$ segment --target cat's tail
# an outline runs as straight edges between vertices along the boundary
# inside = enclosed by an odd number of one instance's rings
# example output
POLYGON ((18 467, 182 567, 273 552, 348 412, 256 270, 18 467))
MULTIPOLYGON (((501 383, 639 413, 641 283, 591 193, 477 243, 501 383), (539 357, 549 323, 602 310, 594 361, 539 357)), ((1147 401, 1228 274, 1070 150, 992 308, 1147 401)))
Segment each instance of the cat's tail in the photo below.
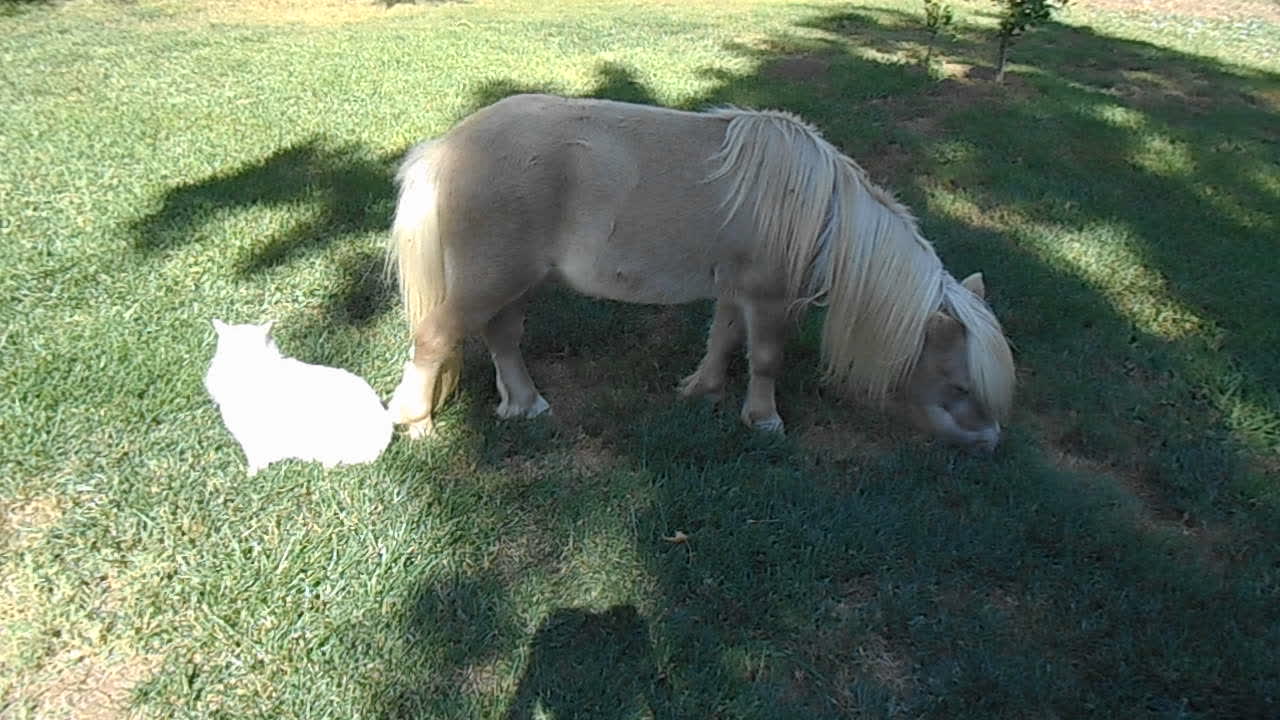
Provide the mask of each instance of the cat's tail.
MULTIPOLYGON (((443 145, 437 140, 428 140, 415 146, 408 151, 397 173, 399 195, 388 246, 387 270, 397 275, 401 299, 406 312, 410 334, 414 334, 430 312, 445 301, 447 289, 445 269, 444 246, 439 229, 439 207, 440 185, 445 179, 441 168, 443 145)), ((444 361, 429 393, 433 399, 429 401, 432 410, 451 395, 457 384, 461 369, 461 347, 454 347, 444 361)))

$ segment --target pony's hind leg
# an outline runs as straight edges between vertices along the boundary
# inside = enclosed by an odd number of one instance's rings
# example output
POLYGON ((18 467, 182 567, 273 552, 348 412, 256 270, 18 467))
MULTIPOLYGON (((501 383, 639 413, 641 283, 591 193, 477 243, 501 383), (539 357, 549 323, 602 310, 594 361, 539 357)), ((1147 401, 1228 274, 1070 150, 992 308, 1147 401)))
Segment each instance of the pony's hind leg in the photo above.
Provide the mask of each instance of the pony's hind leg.
POLYGON ((706 351, 694 373, 683 379, 679 387, 680 394, 686 397, 705 396, 718 401, 723 395, 728 365, 732 355, 742 343, 745 337, 745 330, 741 309, 727 298, 721 298, 716 303, 706 351))
POLYGON ((753 429, 782 433, 784 428, 783 422, 777 411, 775 397, 776 381, 781 375, 787 324, 786 304, 779 301, 751 301, 743 304, 743 313, 746 325, 750 370, 750 376, 747 396, 741 414, 742 421, 753 429))
POLYGON ((549 411, 549 404, 538 392, 529 374, 519 347, 522 335, 527 301, 523 297, 507 305, 488 321, 483 331, 483 339, 490 352, 495 369, 495 380, 501 400, 496 412, 500 418, 535 417, 549 411))
POLYGON ((462 359, 460 345, 462 333, 452 309, 447 304, 434 308, 420 324, 415 334, 412 359, 405 363, 403 375, 388 404, 388 413, 395 424, 407 424, 410 437, 415 439, 434 433, 434 414, 455 388, 460 374, 462 359))

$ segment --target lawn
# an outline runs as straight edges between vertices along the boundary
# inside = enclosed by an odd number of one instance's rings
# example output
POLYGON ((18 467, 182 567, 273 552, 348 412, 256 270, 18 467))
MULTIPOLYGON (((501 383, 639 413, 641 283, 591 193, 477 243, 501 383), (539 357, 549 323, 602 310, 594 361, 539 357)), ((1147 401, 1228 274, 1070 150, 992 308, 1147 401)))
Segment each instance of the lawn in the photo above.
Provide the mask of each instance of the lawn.
POLYGON ((1084 1, 1015 45, 1005 85, 991 83, 992 4, 955 0, 957 27, 925 69, 918 2, 497 0, 380 4, 338 0, 73 1, 54 5, 25 1, 0 4, 0 252, 0 718, 611 718, 1046 717, 1258 718, 1280 716, 1280 352, 1280 12, 1269 2, 1084 1), (984 271, 991 303, 1014 344, 1021 385, 1006 442, 992 459, 961 456, 820 385, 818 315, 796 328, 779 396, 787 437, 756 436, 735 419, 746 381, 737 366, 725 408, 678 400, 673 388, 700 358, 711 307, 632 307, 546 290, 532 307, 525 347, 552 417, 500 424, 487 353, 472 340, 460 392, 431 440, 396 438, 377 464, 332 470, 283 462, 252 478, 200 384, 215 342, 209 319, 275 323, 286 354, 359 372, 387 397, 406 351, 402 309, 381 271, 396 162, 406 148, 502 96, 527 89, 698 109, 725 103, 797 111, 910 205, 955 276, 984 271))

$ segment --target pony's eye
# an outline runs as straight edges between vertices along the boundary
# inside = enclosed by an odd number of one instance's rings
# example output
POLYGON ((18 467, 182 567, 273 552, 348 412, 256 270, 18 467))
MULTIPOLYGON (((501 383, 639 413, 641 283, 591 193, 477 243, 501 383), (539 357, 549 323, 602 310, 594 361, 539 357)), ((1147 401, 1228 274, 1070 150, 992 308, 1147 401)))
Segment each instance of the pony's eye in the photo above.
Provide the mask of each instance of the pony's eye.
POLYGON ((969 395, 969 390, 965 387, 958 385, 953 384, 950 388, 953 394, 959 397, 965 397, 969 395))

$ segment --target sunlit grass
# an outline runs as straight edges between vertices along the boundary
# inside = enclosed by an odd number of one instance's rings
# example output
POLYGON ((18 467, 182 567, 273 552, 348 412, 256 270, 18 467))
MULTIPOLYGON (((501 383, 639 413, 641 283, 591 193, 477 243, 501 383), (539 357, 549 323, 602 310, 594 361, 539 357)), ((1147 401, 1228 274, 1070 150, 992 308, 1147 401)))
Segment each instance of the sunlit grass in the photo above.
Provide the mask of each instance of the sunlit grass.
POLYGON ((773 2, 366 2, 79 1, 1 17, 0 226, 0 717, 48 717, 95 698, 105 718, 128 701, 140 717, 333 718, 618 717, 1074 716, 1271 716, 1279 696, 1276 582, 1280 408, 1274 280, 1276 76, 1258 41, 1280 36, 1272 24, 1189 23, 1078 7, 1018 43, 1009 87, 995 89, 978 74, 991 53, 989 2, 959 2, 959 36, 939 44, 939 66, 917 67, 921 35, 913 5, 773 2), (395 441, 377 464, 331 471, 285 462, 252 479, 200 384, 214 345, 209 320, 275 321, 286 354, 359 372, 386 396, 405 356, 405 329, 380 256, 394 202, 393 170, 404 149, 501 96, 530 88, 694 108, 733 103, 797 111, 906 199, 956 275, 981 270, 1019 357, 1019 406, 999 455, 979 461, 930 444, 879 411, 842 402, 818 383, 816 316, 798 328, 779 395, 789 437, 758 438, 735 420, 744 382, 737 367, 723 409, 677 401, 672 388, 700 356, 709 307, 638 308, 551 292, 534 302, 526 340, 532 370, 555 414, 531 423, 494 422, 496 395, 484 348, 470 342, 463 386, 432 442, 395 441))

